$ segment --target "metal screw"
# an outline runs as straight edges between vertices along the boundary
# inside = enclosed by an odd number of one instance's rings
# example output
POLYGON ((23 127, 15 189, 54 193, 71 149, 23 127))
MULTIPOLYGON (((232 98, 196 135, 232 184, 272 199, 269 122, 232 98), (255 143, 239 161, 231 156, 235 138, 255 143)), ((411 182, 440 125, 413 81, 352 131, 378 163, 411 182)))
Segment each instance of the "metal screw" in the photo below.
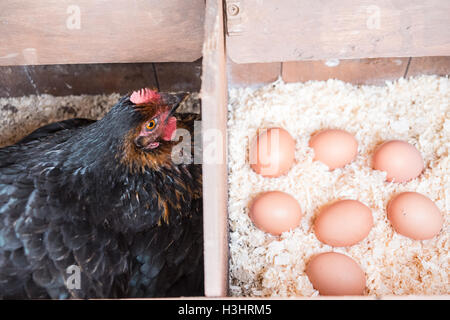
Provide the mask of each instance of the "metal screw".
POLYGON ((230 4, 229 6, 228 4, 227 10, 228 14, 232 16, 235 16, 239 14, 239 10, 240 10, 238 5, 234 4, 230 4))

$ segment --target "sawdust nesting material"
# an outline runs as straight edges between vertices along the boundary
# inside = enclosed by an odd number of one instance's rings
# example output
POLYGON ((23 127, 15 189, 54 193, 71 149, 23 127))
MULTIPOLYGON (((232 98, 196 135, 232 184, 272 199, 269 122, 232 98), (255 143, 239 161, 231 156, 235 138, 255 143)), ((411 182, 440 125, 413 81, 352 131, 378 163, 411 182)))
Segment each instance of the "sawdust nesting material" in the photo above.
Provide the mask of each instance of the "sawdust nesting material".
POLYGON ((343 253, 354 259, 365 270, 367 285, 365 295, 450 295, 449 268, 450 167, 450 81, 447 77, 421 76, 407 80, 403 79, 380 86, 356 86, 336 80, 286 84, 281 81, 259 88, 234 88, 229 90, 228 123, 228 169, 229 199, 228 206, 230 237, 230 288, 232 296, 318 296, 305 273, 305 265, 314 254, 331 251, 343 253), (320 207, 336 199, 356 199, 371 207, 375 226, 363 241, 351 247, 336 248, 320 243, 313 231, 313 221, 320 207), (435 202, 444 216, 443 228, 436 238, 423 241, 412 240, 396 233, 387 219, 385 207, 392 195, 404 191, 421 192, 435 202), (287 175, 277 178, 265 178, 252 171, 248 163, 248 145, 259 128, 281 127, 289 131, 296 141, 296 162, 287 175), (304 214, 300 226, 277 237, 262 232, 253 225, 248 215, 248 202, 258 193, 272 190, 284 191, 296 198, 304 214), (425 163, 425 169, 419 177, 407 183, 401 184, 385 182, 385 173, 371 169, 371 155, 378 144, 391 139, 399 139, 411 143, 420 151, 425 163), (358 157, 344 168, 330 171, 325 165, 313 160, 313 151, 308 145, 311 134, 323 128, 339 128, 354 134, 359 144, 358 157))

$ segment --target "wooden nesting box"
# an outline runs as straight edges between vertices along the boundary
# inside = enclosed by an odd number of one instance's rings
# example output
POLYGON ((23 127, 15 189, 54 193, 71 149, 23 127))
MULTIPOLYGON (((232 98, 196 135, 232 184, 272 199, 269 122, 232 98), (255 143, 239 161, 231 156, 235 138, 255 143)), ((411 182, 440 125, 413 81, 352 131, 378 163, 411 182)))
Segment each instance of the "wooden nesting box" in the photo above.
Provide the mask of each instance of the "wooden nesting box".
MULTIPOLYGON (((239 0, 211 0, 206 2, 205 34, 203 50, 202 111, 204 133, 210 130, 220 130, 222 139, 214 145, 219 150, 220 158, 209 164, 205 153, 203 167, 204 179, 205 281, 206 296, 226 296, 228 291, 227 184, 227 93, 229 87, 257 85, 274 81, 280 77, 287 82, 336 78, 356 84, 381 84, 385 81, 422 73, 446 75, 450 74, 450 30, 447 25, 450 12, 450 3, 444 0, 420 1, 341 1, 337 4, 301 0, 284 1, 268 0, 257 1, 239 0)), ((208 150, 212 141, 204 135, 204 149, 208 150)))

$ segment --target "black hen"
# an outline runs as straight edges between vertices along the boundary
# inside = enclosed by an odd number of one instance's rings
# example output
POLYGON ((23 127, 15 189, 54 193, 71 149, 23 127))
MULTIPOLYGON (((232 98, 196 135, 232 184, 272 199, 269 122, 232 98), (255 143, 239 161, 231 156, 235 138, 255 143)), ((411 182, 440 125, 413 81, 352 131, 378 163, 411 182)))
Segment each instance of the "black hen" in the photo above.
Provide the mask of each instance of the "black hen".
POLYGON ((98 298, 203 295, 203 266, 201 166, 192 164, 175 164, 171 155, 173 147, 179 141, 172 141, 177 127, 192 129, 198 115, 188 114, 174 116, 174 112, 185 95, 170 95, 145 89, 122 98, 103 119, 96 121, 84 119, 72 119, 48 125, 37 130, 14 145, 0 149, 0 298, 98 298))

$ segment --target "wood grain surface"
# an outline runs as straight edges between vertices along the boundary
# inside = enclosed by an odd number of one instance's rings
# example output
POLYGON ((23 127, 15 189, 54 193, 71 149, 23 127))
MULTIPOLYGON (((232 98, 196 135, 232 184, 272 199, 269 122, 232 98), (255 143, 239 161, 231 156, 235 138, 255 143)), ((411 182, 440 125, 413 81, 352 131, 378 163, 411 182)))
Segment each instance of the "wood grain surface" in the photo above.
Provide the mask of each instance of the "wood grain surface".
POLYGON ((0 65, 61 64, 75 63, 138 62, 149 62, 194 61, 201 57, 203 37, 204 0, 185 1, 181 0, 139 0, 125 1, 113 0, 103 1, 81 0, 74 1, 62 0, 16 0, 16 1, 0 1, 0 65))
POLYGON ((362 0, 358 1, 348 0, 334 1, 318 0, 314 1, 304 0, 260 0, 256 1, 242 0, 227 0, 227 51, 233 62, 246 63, 333 59, 426 56, 450 55, 450 30, 448 23, 450 12, 450 0, 431 0, 427 1, 417 0, 362 0))
POLYGON ((415 57, 411 59, 406 75, 406 77, 415 76, 422 74, 443 76, 450 75, 450 56, 443 57, 415 57))
POLYGON ((378 85, 382 84, 387 80, 394 80, 404 76, 408 65, 409 58, 378 58, 374 59, 360 59, 340 60, 336 59, 324 61, 305 61, 287 62, 283 63, 282 72, 282 77, 285 82, 303 82, 311 80, 318 80, 337 79, 355 84, 367 84, 378 85))
POLYGON ((155 69, 159 91, 180 91, 199 92, 201 86, 202 60, 200 59, 191 63, 184 62, 160 63, 155 63, 155 69))
POLYGON ((222 297, 227 295, 228 285, 228 236, 227 203, 228 197, 227 190, 227 152, 226 135, 227 113, 227 93, 225 49, 223 23, 222 0, 206 0, 205 39, 203 50, 203 68, 201 93, 202 103, 203 167, 204 252, 205 266, 205 296, 210 297, 222 297))
POLYGON ((262 63, 240 64, 234 63, 232 60, 228 59, 227 64, 227 71, 228 81, 229 87, 240 86, 251 86, 263 84, 270 83, 278 79, 281 74, 281 62, 269 63, 262 63))
POLYGON ((202 62, 200 58, 194 62, 144 63, 85 64, 43 65, 19 66, 0 66, 0 97, 15 97, 44 94, 50 94, 54 96, 60 96, 90 94, 104 94, 117 93, 124 94, 145 87, 156 88, 162 91, 178 91, 199 92, 201 85, 201 68, 202 62))

